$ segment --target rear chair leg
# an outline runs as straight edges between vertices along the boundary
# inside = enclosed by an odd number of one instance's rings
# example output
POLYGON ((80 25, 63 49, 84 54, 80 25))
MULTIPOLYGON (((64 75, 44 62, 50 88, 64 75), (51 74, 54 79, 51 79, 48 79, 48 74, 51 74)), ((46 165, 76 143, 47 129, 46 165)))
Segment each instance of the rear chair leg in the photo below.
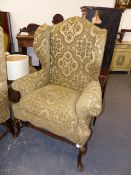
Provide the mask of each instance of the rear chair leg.
POLYGON ((97 117, 94 117, 93 122, 93 127, 95 125, 97 117))
POLYGON ((84 167, 82 163, 82 159, 81 161, 83 155, 84 156, 86 154, 87 150, 87 144, 83 147, 79 147, 79 152, 77 158, 77 167, 79 171, 82 171, 84 167))
POLYGON ((15 131, 12 120, 10 117, 6 122, 7 127, 9 131, 12 135, 13 137, 15 135, 15 131))

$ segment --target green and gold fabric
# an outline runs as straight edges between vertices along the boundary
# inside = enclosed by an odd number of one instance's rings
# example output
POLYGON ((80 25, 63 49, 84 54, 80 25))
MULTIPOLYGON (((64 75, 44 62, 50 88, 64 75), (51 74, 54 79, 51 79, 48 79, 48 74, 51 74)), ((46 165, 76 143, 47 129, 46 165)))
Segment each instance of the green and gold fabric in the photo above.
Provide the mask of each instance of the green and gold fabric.
POLYGON ((78 17, 72 17, 54 26, 49 26, 46 24, 40 26, 35 33, 34 42, 34 49, 42 65, 42 69, 25 77, 15 81, 12 86, 15 90, 20 91, 22 97, 19 103, 13 105, 15 116, 18 119, 29 122, 36 126, 49 131, 55 134, 63 137, 73 142, 83 146, 89 138, 91 133, 90 130, 90 123, 93 116, 97 116, 100 114, 102 107, 102 98, 100 85, 98 79, 101 67, 104 50, 106 39, 106 30, 100 29, 85 19, 78 17))
POLYGON ((9 114, 8 103, 8 97, 7 82, 6 66, 5 60, 4 47, 4 40, 3 31, 1 27, 0 28, 0 124, 4 122, 8 119, 9 114))

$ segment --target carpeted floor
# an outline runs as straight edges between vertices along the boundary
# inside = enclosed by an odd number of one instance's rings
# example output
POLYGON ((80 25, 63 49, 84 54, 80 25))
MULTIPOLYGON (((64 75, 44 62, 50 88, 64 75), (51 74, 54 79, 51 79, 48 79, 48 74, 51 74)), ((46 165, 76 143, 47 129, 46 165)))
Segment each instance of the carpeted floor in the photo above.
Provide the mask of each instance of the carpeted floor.
POLYGON ((79 175, 77 174, 84 175, 131 175, 131 75, 116 75, 110 75, 106 91, 105 102, 105 109, 101 117, 97 119, 93 135, 89 143, 88 149, 88 153, 83 160, 85 167, 84 172, 78 172, 76 166, 76 162, 77 150, 72 146, 67 144, 44 135, 32 129, 26 128, 22 129, 22 131, 19 137, 15 139, 9 134, 0 141, 0 175, 79 175))

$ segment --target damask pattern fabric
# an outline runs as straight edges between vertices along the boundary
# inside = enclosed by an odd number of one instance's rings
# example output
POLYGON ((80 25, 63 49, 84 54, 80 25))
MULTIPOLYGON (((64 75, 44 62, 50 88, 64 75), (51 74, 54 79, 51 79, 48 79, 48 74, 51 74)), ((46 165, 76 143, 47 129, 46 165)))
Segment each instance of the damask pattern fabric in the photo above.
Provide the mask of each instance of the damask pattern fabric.
POLYGON ((99 115, 102 109, 102 100, 101 95, 102 97, 101 89, 100 85, 98 81, 92 81, 84 90, 81 95, 76 104, 76 112, 80 119, 84 119, 87 115, 94 116, 94 117, 99 115))
POLYGON ((66 122, 64 126, 62 125, 60 125, 51 121, 46 120, 42 117, 38 117, 35 115, 31 113, 31 111, 27 113, 27 111, 23 109, 19 103, 15 104, 14 103, 13 109, 15 112, 15 116, 19 119, 23 121, 27 121, 31 123, 33 125, 42 129, 45 129, 55 134, 63 137, 69 140, 82 146, 83 146, 88 139, 89 139, 91 132, 88 126, 90 125, 91 120, 91 116, 87 116, 86 121, 84 120, 81 122, 79 122, 79 126, 74 128, 66 126, 66 122))
POLYGON ((1 123, 5 122, 8 118, 9 114, 8 103, 8 97, 7 82, 6 66, 5 61, 4 48, 4 44, 3 31, 1 27, 0 28, 0 123, 1 123))
POLYGON ((29 93, 33 92, 33 91, 42 87, 48 84, 48 74, 47 74, 45 69, 44 68, 42 69, 41 70, 30 74, 26 76, 16 80, 12 83, 12 88, 15 90, 20 92, 21 96, 21 97, 25 96, 29 93))
POLYGON ((73 17, 53 26, 43 25, 38 28, 35 34, 34 43, 34 48, 39 59, 42 65, 42 70, 38 73, 33 74, 16 81, 13 84, 13 88, 21 92, 23 97, 19 103, 13 105, 14 113, 16 118, 29 122, 36 126, 47 130, 55 134, 63 137, 82 146, 84 145, 90 136, 90 124, 93 116, 96 116, 100 114, 102 106, 101 101, 101 90, 98 79, 102 61, 106 38, 106 30, 100 29, 85 19, 78 17, 73 17))
POLYGON ((93 80, 98 80, 98 76, 100 71, 103 55, 103 53, 105 42, 106 33, 105 30, 102 30, 98 28, 94 25, 86 20, 87 19, 82 19, 79 17, 76 17, 68 19, 67 20, 57 25, 54 25, 52 28, 50 36, 51 36, 51 53, 50 76, 50 82, 51 84, 55 84, 67 87, 77 90, 82 91, 88 84, 90 82, 93 80))
POLYGON ((42 25, 37 29, 37 31, 35 32, 34 39, 34 48, 37 55, 40 60, 42 67, 44 67, 44 70, 45 68, 47 74, 49 73, 50 65, 50 33, 51 27, 46 24, 42 25))
POLYGON ((32 109, 32 114, 36 115, 38 121, 38 118, 42 118, 45 120, 47 120, 57 124, 65 126, 65 122, 67 127, 77 127, 78 121, 78 116, 76 115, 75 108, 76 102, 80 95, 78 92, 71 89, 56 85, 48 85, 44 87, 43 87, 36 91, 35 91, 28 95, 22 100, 21 99, 20 106, 22 107, 28 112, 30 112, 30 109, 32 109), (35 104, 34 102, 35 100, 35 104), (38 112, 39 110, 39 114, 38 112))

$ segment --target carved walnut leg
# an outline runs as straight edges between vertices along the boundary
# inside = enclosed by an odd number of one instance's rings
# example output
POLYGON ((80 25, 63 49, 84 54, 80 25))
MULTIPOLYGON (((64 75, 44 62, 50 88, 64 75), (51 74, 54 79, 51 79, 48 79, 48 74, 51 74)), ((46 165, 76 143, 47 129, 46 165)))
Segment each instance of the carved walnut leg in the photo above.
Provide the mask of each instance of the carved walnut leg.
POLYGON ((77 158, 77 164, 78 170, 82 171, 84 167, 83 168, 82 160, 81 162, 82 156, 84 156, 86 154, 87 150, 87 145, 83 146, 85 147, 81 147, 80 146, 79 151, 77 158))
POLYGON ((21 130, 20 121, 20 120, 15 119, 14 123, 15 133, 14 137, 18 137, 21 130))
POLYGON ((10 117, 6 122, 7 127, 9 131, 12 135, 13 137, 15 135, 15 131, 12 120, 10 117))

